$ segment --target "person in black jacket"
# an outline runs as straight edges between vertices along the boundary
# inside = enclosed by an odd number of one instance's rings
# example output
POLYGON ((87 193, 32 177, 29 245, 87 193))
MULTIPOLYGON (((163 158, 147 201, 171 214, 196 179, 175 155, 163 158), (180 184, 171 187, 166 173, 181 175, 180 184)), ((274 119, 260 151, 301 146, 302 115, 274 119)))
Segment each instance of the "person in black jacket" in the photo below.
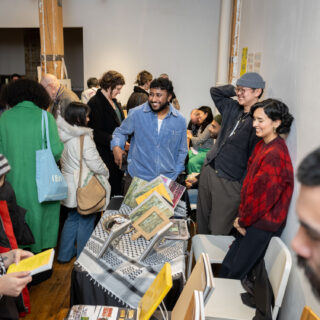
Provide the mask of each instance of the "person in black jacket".
POLYGON ((129 113, 129 110, 138 106, 148 101, 149 94, 148 91, 150 87, 150 84, 152 80, 152 75, 149 71, 144 70, 140 72, 139 72, 137 76, 136 82, 137 86, 134 86, 134 90, 132 94, 130 96, 127 103, 127 110, 129 113))
POLYGON ((199 191, 198 195, 197 210, 198 233, 206 234, 223 235, 229 234, 232 229, 234 220, 237 216, 240 199, 241 184, 245 177, 248 160, 256 144, 259 140, 252 125, 253 120, 250 114, 250 109, 259 99, 263 93, 265 82, 259 74, 252 72, 248 72, 237 80, 236 87, 229 85, 211 88, 210 92, 213 100, 218 110, 222 116, 222 121, 220 133, 216 142, 208 153, 200 174, 199 191), (237 95, 238 101, 231 99, 237 95))
POLYGON ((91 98, 88 103, 91 109, 90 118, 88 125, 89 127, 93 128, 94 140, 96 144, 98 152, 108 168, 110 173, 109 181, 111 186, 111 196, 116 195, 122 195, 122 184, 121 184, 123 173, 114 162, 113 154, 110 148, 110 142, 112 139, 112 134, 115 128, 119 127, 124 119, 124 114, 117 101, 116 97, 120 92, 125 82, 124 77, 118 71, 109 71, 105 73, 99 81, 101 89, 98 89, 96 95, 91 98))

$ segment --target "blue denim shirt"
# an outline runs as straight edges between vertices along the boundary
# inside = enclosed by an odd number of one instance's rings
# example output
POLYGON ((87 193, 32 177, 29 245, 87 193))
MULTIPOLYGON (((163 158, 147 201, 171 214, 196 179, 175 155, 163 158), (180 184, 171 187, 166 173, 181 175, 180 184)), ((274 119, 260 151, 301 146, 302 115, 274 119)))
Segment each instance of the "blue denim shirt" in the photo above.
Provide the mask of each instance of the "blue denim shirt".
POLYGON ((185 119, 170 103, 170 110, 163 120, 158 134, 158 121, 157 114, 152 111, 147 101, 146 103, 129 111, 128 117, 122 123, 120 127, 117 127, 113 133, 113 138, 111 142, 111 149, 116 146, 120 146, 123 149, 129 135, 134 134, 131 140, 130 148, 128 158, 128 172, 132 177, 136 176, 142 179, 149 181, 162 174, 174 180, 184 169, 184 163, 187 153, 187 146, 186 123, 185 119))

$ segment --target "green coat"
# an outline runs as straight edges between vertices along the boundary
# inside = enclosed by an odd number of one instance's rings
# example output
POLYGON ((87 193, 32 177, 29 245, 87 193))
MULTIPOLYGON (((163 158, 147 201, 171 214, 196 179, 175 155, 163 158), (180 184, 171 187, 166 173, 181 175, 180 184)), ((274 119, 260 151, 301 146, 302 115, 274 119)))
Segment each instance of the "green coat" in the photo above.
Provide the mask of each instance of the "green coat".
MULTIPOLYGON (((59 225, 60 201, 38 203, 36 180, 36 150, 41 149, 41 128, 42 110, 33 103, 29 101, 25 101, 4 112, 0 118, 0 151, 8 160, 12 170, 7 175, 7 179, 11 184, 15 192, 18 204, 27 210, 26 216, 26 220, 33 233, 35 240, 35 244, 31 245, 31 250, 36 253, 46 248, 56 247, 59 225)), ((60 141, 56 124, 54 117, 48 113, 49 134, 52 152, 57 162, 63 150, 63 143, 60 141)))

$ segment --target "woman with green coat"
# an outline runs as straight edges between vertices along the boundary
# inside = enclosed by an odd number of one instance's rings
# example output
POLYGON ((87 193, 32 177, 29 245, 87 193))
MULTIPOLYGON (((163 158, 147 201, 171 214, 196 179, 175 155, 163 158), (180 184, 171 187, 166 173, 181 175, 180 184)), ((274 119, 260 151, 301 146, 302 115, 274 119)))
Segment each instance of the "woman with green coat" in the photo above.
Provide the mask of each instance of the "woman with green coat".
MULTIPOLYGON (((6 177, 11 184, 15 192, 18 205, 27 209, 26 220, 35 238, 35 242, 31 247, 31 251, 35 253, 39 252, 47 248, 56 247, 59 225, 60 201, 54 201, 39 203, 38 199, 36 181, 36 150, 42 149, 42 132, 41 128, 42 116, 42 109, 47 109, 50 102, 50 98, 46 91, 40 84, 35 81, 26 79, 22 79, 11 83, 3 90, 2 99, 11 108, 3 113, 0 118, 0 153, 4 154, 8 160, 12 169, 6 177)), ((58 161, 63 151, 63 143, 60 141, 55 120, 51 114, 48 114, 49 135, 52 153, 56 161, 58 161)))

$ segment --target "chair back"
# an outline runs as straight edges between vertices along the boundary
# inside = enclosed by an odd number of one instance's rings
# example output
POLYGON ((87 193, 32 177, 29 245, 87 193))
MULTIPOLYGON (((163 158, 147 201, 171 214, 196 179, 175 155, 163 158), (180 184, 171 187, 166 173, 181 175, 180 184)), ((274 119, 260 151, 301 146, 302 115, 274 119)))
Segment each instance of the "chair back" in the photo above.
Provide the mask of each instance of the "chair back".
POLYGON ((317 316, 310 308, 311 307, 305 306, 302 313, 300 320, 320 320, 320 317, 317 316))
POLYGON ((273 291, 275 303, 272 313, 272 318, 276 320, 279 309, 281 306, 283 299, 289 276, 292 264, 292 260, 291 255, 287 247, 279 237, 273 237, 270 242, 265 255, 264 259, 266 268, 268 275, 273 291))

